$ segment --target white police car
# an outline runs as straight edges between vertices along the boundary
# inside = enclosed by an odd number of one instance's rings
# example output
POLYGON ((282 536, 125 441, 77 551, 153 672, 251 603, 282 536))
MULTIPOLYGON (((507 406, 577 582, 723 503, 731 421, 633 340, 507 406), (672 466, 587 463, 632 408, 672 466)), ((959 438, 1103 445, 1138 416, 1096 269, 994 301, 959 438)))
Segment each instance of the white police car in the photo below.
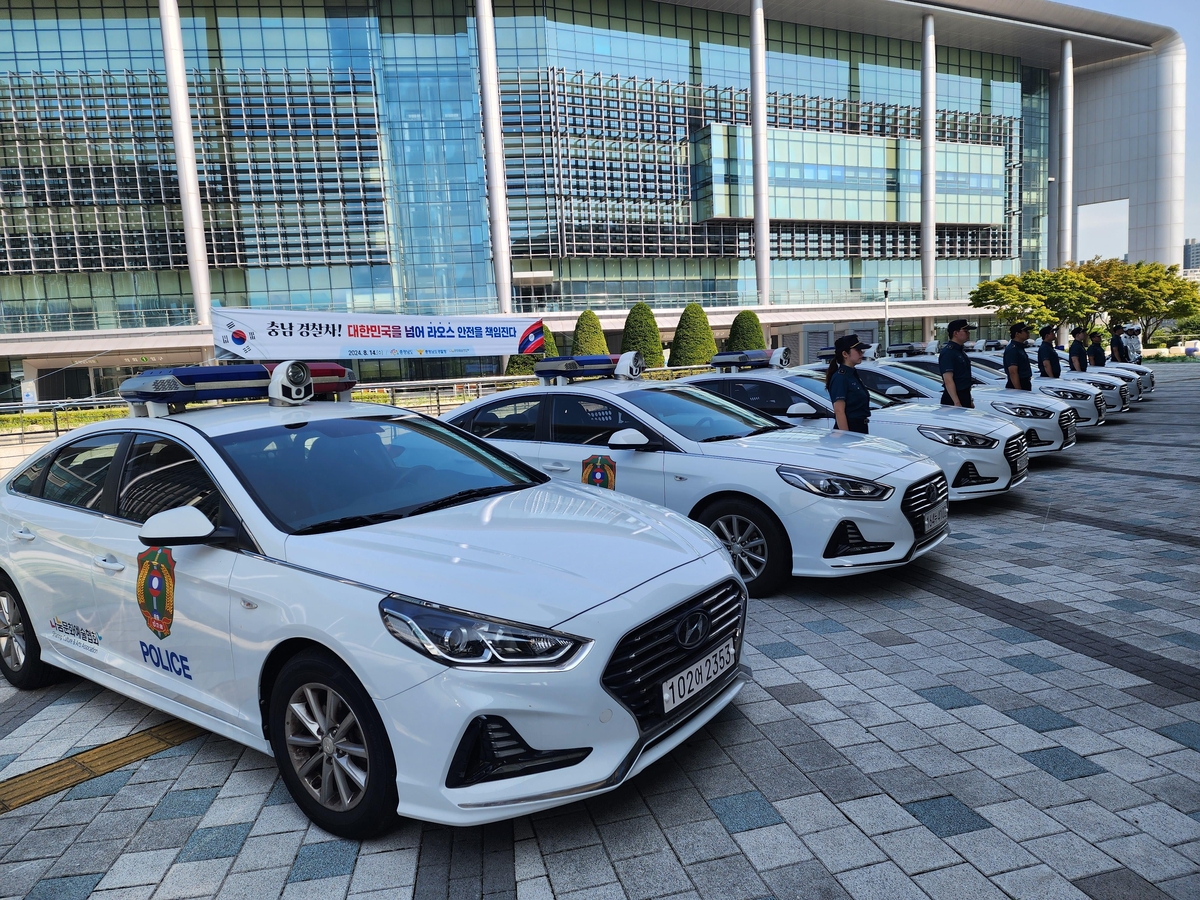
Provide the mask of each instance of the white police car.
MULTIPOLYGON (((909 403, 871 393, 870 434, 901 443, 933 460, 941 468, 949 482, 950 501, 989 496, 1009 490, 1026 480, 1028 465, 1028 446, 1022 429, 976 410, 909 403)), ((720 354, 711 361, 714 367, 732 369, 726 373, 692 376, 679 382, 695 385, 771 415, 824 432, 834 429, 834 414, 822 373, 804 367, 787 368, 786 353, 779 351, 770 360, 753 352, 720 354)))
MULTIPOLYGON (((1115 371, 1109 374, 1107 369, 1090 369, 1086 372, 1076 372, 1064 367, 1059 379, 1048 378, 1038 374, 1035 365, 1031 384, 1039 387, 1044 384, 1059 385, 1070 383, 1088 384, 1100 390, 1105 401, 1107 415, 1129 411, 1131 395, 1129 383, 1137 381, 1136 376, 1118 375, 1115 371)), ((987 368, 998 374, 1003 382, 1007 380, 1002 353, 993 352, 968 354, 974 368, 987 368)), ((1036 363, 1035 357, 1030 363, 1036 363)))
MULTIPOLYGON (((739 662, 745 625, 746 589, 721 545, 708 530, 673 512, 620 495, 552 482, 535 469, 438 420, 386 405, 303 401, 315 390, 303 363, 284 363, 268 379, 262 365, 180 369, 144 373, 121 386, 137 415, 82 428, 54 441, 6 479, 0 501, 0 670, 16 687, 34 688, 58 667, 266 753, 273 753, 293 798, 318 825, 340 835, 362 837, 402 815, 456 825, 489 822, 562 804, 614 788, 681 743, 731 701, 747 676, 739 662), (186 400, 268 394, 272 401, 177 410, 186 400)), ((354 382, 340 377, 317 387, 342 392, 354 382)))
MULTIPOLYGON (((1113 374, 1115 370, 1137 375, 1140 393, 1144 394, 1155 391, 1156 382, 1153 370, 1149 367, 1139 363, 1118 363, 1107 360, 1103 367, 1089 368, 1089 372, 1113 374)), ((1056 354, 1062 362, 1062 368, 1064 372, 1070 370, 1070 357, 1067 351, 1056 348, 1056 354)), ((1035 341, 1033 359, 1036 372, 1036 348, 1040 348, 1041 340, 1035 341)))
MULTIPOLYGON (((975 409, 1007 420, 1024 430, 1030 457, 1068 450, 1076 444, 1076 411, 1065 402, 1033 391, 1016 397, 996 385, 973 390, 975 409)), ((886 359, 876 363, 862 363, 855 369, 863 383, 872 391, 899 400, 939 406, 944 384, 940 379, 916 367, 906 365, 904 359, 886 359)))
POLYGON ((549 359, 535 368, 543 384, 473 401, 444 416, 454 424, 492 442, 560 480, 608 488, 667 506, 710 527, 724 542, 753 597, 770 593, 787 574, 834 577, 900 565, 928 551, 947 535, 946 481, 936 465, 925 457, 892 442, 846 434, 820 434, 793 427, 683 383, 641 381, 640 354, 629 353, 616 364, 607 356, 549 359), (611 376, 584 381, 571 380, 591 375, 611 376))
MULTIPOLYGON (((1090 369, 1086 372, 1077 372, 1069 367, 1069 361, 1060 366, 1060 378, 1083 380, 1089 376, 1099 374, 1119 381, 1126 389, 1126 399, 1136 401, 1142 401, 1142 382, 1140 373, 1124 368, 1130 364, 1121 363, 1107 364, 1102 368, 1090 369)), ((1037 357, 1039 342, 1027 346, 1026 350, 1035 374, 1044 376, 1040 369, 1037 357)), ((1061 358, 1065 355, 1063 350, 1055 352, 1061 358)))

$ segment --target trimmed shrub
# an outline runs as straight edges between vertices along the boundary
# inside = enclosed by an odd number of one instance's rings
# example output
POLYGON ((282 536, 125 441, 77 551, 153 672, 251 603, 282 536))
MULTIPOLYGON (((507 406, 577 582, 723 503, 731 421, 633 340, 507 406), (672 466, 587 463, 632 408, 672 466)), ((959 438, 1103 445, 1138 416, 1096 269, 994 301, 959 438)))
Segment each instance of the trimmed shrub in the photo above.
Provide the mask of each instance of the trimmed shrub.
POLYGON ((681 314, 671 347, 670 366, 677 367, 708 364, 717 351, 714 336, 706 314, 701 305, 693 302, 688 304, 681 314))
POLYGON ((592 310, 585 310, 578 317, 572 341, 571 355, 575 356, 598 355, 608 355, 609 351, 601 324, 597 315, 592 310))
POLYGON ((652 368, 663 367, 665 363, 660 334, 653 311, 649 305, 643 302, 638 302, 630 310, 625 321, 620 352, 641 351, 647 367, 652 368))
POLYGON ((511 354, 504 374, 510 376, 529 375, 533 373, 536 362, 548 356, 554 357, 559 355, 557 347, 552 333, 548 327, 544 325, 544 352, 539 354, 511 354))
POLYGON ((765 350, 766 345, 760 320, 754 310, 742 310, 733 320, 725 347, 726 351, 765 350))

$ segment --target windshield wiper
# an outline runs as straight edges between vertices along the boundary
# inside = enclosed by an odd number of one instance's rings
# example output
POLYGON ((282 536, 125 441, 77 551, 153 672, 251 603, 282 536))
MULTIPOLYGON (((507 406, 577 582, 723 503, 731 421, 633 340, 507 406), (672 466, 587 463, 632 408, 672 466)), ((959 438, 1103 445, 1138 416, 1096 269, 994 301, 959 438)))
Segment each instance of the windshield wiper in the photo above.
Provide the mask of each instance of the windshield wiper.
POLYGON ((700 443, 721 441, 744 438, 758 435, 766 432, 783 429, 788 426, 778 425, 765 425, 744 434, 739 434, 719 435, 701 439, 700 443))
POLYGON ((389 512, 385 513, 358 515, 337 518, 305 526, 293 532, 292 535, 300 535, 315 534, 366 526, 402 518, 404 514, 399 512, 389 512))
POLYGON ((466 489, 412 508, 404 513, 406 517, 440 509, 493 495, 520 490, 534 485, 530 483, 512 484, 466 489))

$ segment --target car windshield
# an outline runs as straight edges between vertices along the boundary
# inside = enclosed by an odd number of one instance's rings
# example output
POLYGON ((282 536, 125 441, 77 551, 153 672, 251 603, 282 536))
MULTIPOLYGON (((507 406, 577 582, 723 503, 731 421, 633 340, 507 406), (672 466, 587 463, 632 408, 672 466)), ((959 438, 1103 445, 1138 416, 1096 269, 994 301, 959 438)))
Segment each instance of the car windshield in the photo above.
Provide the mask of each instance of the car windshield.
POLYGON ((249 493, 280 529, 293 534, 340 530, 395 519, 540 483, 504 456, 482 448, 444 424, 412 414, 380 417, 326 419, 268 427, 216 437, 213 441, 249 493))
POLYGON ((633 391, 623 394, 624 398, 682 436, 696 442, 709 442, 740 438, 759 433, 791 427, 758 412, 697 388, 676 385, 668 388, 652 388, 633 391))
POLYGON ((943 383, 922 369, 901 363, 896 364, 889 364, 881 369, 886 373, 898 369, 903 375, 904 379, 926 390, 939 392, 943 390, 943 383))
MULTIPOLYGON (((823 374, 810 371, 802 371, 797 374, 789 375, 787 380, 799 387, 814 394, 832 408, 832 404, 823 374)), ((888 408, 899 405, 905 401, 897 400, 868 389, 872 409, 888 408)))

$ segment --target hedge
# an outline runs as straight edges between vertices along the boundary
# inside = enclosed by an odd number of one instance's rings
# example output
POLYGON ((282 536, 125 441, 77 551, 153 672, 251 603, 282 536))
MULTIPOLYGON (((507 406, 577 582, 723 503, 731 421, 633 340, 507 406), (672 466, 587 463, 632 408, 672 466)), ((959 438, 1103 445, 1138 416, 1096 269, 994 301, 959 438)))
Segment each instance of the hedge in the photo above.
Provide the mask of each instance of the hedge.
POLYGON ((680 317, 671 347, 670 366, 678 367, 708 364, 717 351, 714 336, 706 314, 700 304, 692 302, 685 307, 680 317))
POLYGON ((665 363, 661 338, 656 319, 650 306, 643 302, 638 302, 630 309, 625 322, 621 345, 621 353, 640 351, 647 367, 654 368, 663 367, 665 363))
POLYGON ((571 352, 572 356, 603 355, 609 355, 607 343, 598 317, 592 310, 585 310, 578 317, 573 337, 571 352))
POLYGON ((762 350, 767 349, 760 320, 754 310, 742 310, 735 318, 732 323, 725 349, 729 351, 762 350))

